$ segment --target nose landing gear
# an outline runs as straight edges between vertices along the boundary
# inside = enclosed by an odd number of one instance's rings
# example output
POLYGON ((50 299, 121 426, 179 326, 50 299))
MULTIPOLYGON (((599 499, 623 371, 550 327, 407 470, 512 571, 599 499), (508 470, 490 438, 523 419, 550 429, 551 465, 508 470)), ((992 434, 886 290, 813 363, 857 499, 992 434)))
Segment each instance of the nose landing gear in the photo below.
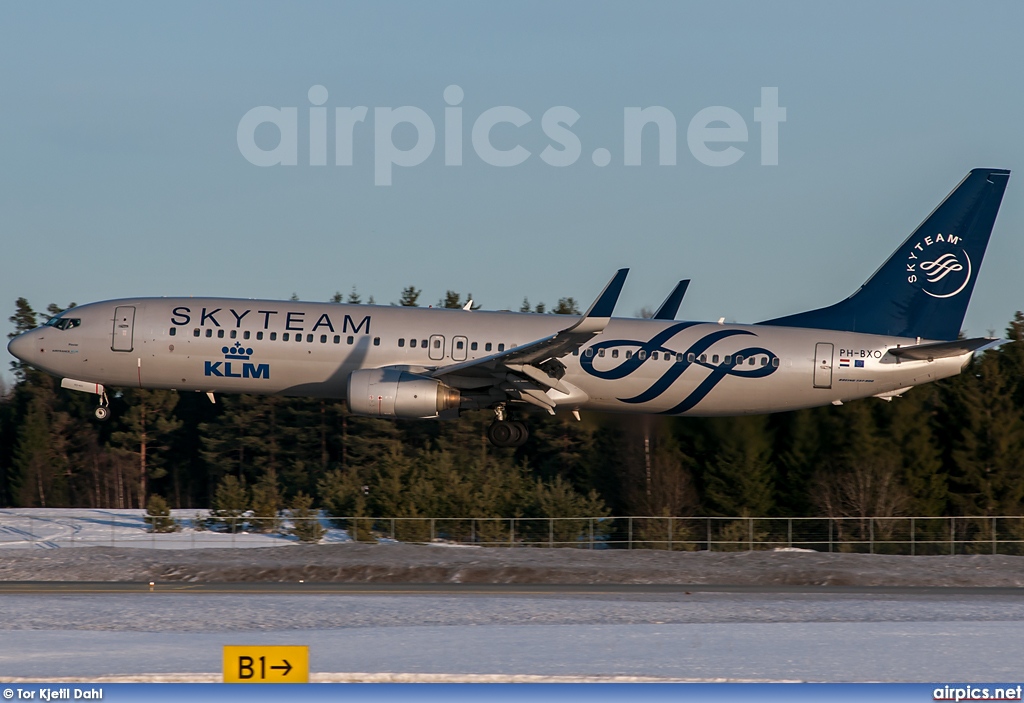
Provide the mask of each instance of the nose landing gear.
POLYGON ((501 405, 495 408, 496 420, 487 428, 487 436, 492 445, 505 448, 521 446, 528 440, 529 432, 525 424, 519 421, 513 420, 505 407, 501 405))
POLYGON ((110 417, 109 401, 106 393, 104 391, 100 398, 100 405, 95 409, 94 414, 97 420, 101 421, 105 421, 110 417))

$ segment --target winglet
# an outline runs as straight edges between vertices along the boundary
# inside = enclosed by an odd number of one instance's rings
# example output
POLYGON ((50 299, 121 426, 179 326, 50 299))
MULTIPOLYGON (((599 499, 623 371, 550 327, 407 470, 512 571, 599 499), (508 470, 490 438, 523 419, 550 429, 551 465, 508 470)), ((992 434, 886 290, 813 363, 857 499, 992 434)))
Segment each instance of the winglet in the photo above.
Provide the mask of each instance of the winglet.
POLYGON ((619 269, 584 315, 582 319, 566 331, 597 333, 604 329, 611 317, 628 273, 628 268, 619 269))
POLYGON ((680 281, 670 293, 654 315, 652 319, 661 320, 674 320, 689 285, 691 279, 685 279, 680 281))

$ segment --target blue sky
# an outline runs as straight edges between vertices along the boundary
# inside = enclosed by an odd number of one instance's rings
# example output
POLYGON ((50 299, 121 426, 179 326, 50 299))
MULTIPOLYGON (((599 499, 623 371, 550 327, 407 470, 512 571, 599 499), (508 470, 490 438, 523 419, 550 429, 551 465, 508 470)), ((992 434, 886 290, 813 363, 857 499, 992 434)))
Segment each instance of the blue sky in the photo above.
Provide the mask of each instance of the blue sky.
MULTIPOLYGON (((1022 3, 698 3, 217 3, 180 3, 6 4, 0 22, 0 227, 0 307, 5 328, 16 297, 26 296, 35 307, 140 295, 214 295, 321 300, 352 287, 387 304, 409 284, 423 289, 422 302, 436 302, 448 288, 471 293, 487 309, 517 308, 524 296, 551 304, 563 295, 589 301, 619 266, 632 268, 617 313, 627 316, 659 303, 679 278, 693 278, 681 317, 756 321, 834 302, 854 291, 973 166, 1017 169, 1024 161, 1022 3), (437 126, 437 143, 423 164, 394 168, 392 186, 374 185, 374 108, 416 106, 437 126), (235 135, 243 115, 261 105, 298 108, 298 165, 258 167, 243 158, 235 135), (308 90, 317 84, 327 89, 326 108, 368 106, 370 116, 354 130, 352 166, 334 165, 333 118, 327 166, 309 166, 308 90), (722 167, 705 166, 687 147, 690 118, 709 106, 727 106, 742 117, 750 133, 738 163, 722 167), (623 109, 664 106, 677 121, 676 165, 659 165, 655 132, 645 131, 641 166, 624 166, 623 109), (521 127, 500 124, 490 133, 494 147, 529 149, 526 162, 506 169, 487 164, 474 153, 470 135, 475 119, 495 106, 516 106, 532 119, 521 127), (574 108, 582 156, 568 167, 548 166, 539 155, 550 142, 540 120, 554 105, 574 108), (779 127, 779 165, 761 165, 756 109, 763 87, 775 87, 788 117, 779 127), (443 90, 454 83, 463 89, 463 166, 445 166, 443 90), (590 157, 595 148, 608 148, 612 163, 599 168, 590 157)), ((1002 329, 1024 302, 1021 173, 1014 173, 964 326, 974 335, 1002 329)), ((398 149, 412 147, 417 132, 404 124, 391 135, 398 149)), ((266 124, 254 136, 263 149, 276 144, 276 132, 266 124)))

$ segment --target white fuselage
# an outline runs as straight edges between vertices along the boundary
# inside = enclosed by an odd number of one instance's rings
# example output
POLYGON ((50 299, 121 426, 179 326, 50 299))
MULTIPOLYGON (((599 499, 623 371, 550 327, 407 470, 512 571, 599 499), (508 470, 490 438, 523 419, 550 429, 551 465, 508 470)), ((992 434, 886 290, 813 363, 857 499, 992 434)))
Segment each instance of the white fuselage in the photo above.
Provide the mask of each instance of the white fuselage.
MULTIPOLYGON (((349 376, 355 370, 395 366, 417 373, 486 356, 551 335, 567 326, 566 316, 536 314, 212 298, 137 298, 85 304, 66 314, 82 321, 71 328, 42 327, 24 335, 23 359, 53 375, 106 386, 344 398, 349 376)), ((546 394, 558 407, 619 412, 682 414, 704 416, 769 413, 831 404, 884 394, 958 374, 971 355, 903 362, 886 353, 889 348, 919 344, 920 340, 814 329, 613 318, 601 334, 575 353, 563 357, 565 393, 551 388, 546 394)))

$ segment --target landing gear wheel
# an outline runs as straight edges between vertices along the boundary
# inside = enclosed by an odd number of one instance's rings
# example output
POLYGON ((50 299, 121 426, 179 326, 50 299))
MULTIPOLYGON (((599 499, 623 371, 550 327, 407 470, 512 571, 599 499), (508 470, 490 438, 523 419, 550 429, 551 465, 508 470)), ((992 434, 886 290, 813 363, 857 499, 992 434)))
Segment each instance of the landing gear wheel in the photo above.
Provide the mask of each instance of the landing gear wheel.
POLYGON ((526 427, 522 422, 505 420, 497 420, 488 427, 487 433, 489 441, 495 446, 500 447, 517 447, 522 445, 527 440, 529 433, 526 427))
POLYGON ((518 447, 523 445, 529 437, 529 431, 526 425, 520 421, 512 421, 512 423, 517 429, 519 435, 516 441, 512 446, 518 447))
POLYGON ((104 406, 100 406, 95 409, 94 413, 97 420, 104 421, 108 419, 110 415, 110 411, 108 407, 104 406))

